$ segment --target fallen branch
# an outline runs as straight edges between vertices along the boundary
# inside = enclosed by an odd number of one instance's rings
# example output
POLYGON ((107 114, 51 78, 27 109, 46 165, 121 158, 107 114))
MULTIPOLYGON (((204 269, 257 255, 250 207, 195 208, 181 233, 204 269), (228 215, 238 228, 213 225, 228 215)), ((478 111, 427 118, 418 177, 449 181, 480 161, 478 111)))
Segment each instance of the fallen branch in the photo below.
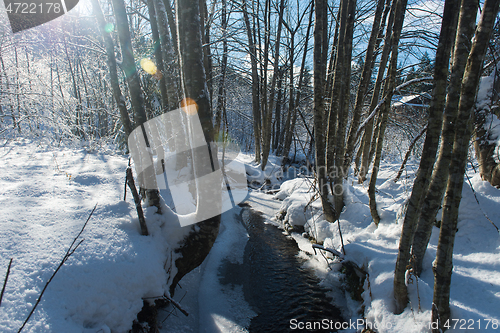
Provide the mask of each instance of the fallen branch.
POLYGON ((75 244, 78 239, 83 232, 90 219, 97 207, 97 204, 96 204, 90 214, 79 233, 77 235, 66 252, 62 260, 52 275, 46 283, 39 296, 36 302, 28 316, 18 331, 20 333, 23 329, 27 323, 34 312, 36 308, 40 302, 42 297, 48 286, 55 276, 59 270, 63 265, 76 250, 79 246, 85 239, 81 239, 75 246, 75 244))
POLYGON ((11 265, 13 260, 11 257, 8 267, 4 281, 2 289, 0 296, 0 306, 4 293, 8 279, 8 277, 10 273, 11 265))
POLYGON ((316 244, 312 244, 312 247, 316 255, 316 249, 317 249, 332 253, 333 255, 338 257, 341 259, 345 258, 344 257, 344 255, 336 250, 331 248, 324 247, 323 245, 316 244))

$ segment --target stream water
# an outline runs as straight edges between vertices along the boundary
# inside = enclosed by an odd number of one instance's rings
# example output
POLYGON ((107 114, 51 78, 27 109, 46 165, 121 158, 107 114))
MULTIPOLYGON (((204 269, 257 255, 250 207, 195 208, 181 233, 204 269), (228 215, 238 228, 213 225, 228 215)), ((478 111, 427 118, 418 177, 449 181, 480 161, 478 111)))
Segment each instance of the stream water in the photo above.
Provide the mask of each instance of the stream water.
MULTIPOLYGON (((312 271, 303 267, 304 260, 297 257, 299 250, 295 241, 284 235, 281 230, 270 224, 266 224, 264 218, 257 212, 246 206, 240 215, 241 221, 248 229, 249 239, 245 248, 243 265, 224 262, 219 271, 221 284, 242 284, 245 298, 257 315, 252 320, 248 328, 250 333, 271 332, 305 332, 299 328, 299 322, 321 322, 325 319, 334 323, 342 320, 340 310, 331 304, 332 299, 326 296, 326 290, 318 285, 319 281, 312 271)), ((331 329, 324 330, 307 330, 307 331, 320 332, 336 331, 331 329)))

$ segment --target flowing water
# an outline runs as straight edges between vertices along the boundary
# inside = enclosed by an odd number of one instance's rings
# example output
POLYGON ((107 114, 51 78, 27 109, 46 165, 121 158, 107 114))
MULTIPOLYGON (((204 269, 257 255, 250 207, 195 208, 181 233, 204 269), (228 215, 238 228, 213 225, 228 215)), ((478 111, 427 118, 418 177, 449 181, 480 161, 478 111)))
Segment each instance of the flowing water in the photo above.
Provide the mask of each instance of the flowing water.
MULTIPOLYGON (((329 323, 342 321, 340 310, 331 304, 331 298, 326 296, 326 290, 318 285, 319 281, 312 271, 303 267, 304 260, 297 257, 299 250, 295 241, 284 235, 282 231, 274 226, 265 223, 265 219, 257 212, 245 206, 240 216, 242 221, 248 230, 249 238, 245 248, 244 261, 242 265, 225 262, 220 269, 221 283, 243 284, 243 289, 246 300, 258 315, 252 319, 249 328, 249 333, 272 332, 305 332, 292 323, 320 322, 326 319, 329 323)), ((317 332, 328 332, 336 330, 307 330, 317 332)))

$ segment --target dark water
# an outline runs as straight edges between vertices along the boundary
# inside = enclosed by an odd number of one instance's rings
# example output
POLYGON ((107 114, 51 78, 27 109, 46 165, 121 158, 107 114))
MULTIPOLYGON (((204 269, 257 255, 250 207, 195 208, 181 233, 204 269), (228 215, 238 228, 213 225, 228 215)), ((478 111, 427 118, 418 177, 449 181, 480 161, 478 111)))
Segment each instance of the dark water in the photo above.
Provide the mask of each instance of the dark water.
MULTIPOLYGON (((320 322, 325 319, 332 322, 342 321, 340 311, 331 304, 331 299, 325 295, 326 291, 318 285, 319 281, 311 271, 302 267, 304 260, 296 257, 299 250, 294 240, 286 237, 281 230, 271 225, 264 223, 264 218, 257 212, 245 206, 242 213, 241 218, 247 229, 250 237, 245 249, 243 266, 226 262, 221 269, 221 283, 232 283, 243 284, 245 298, 252 308, 258 315, 252 319, 249 328, 250 333, 271 332, 330 332, 336 330, 308 330, 292 329, 291 320, 296 318, 297 322, 320 322)), ((329 327, 335 327, 331 323, 329 327)))

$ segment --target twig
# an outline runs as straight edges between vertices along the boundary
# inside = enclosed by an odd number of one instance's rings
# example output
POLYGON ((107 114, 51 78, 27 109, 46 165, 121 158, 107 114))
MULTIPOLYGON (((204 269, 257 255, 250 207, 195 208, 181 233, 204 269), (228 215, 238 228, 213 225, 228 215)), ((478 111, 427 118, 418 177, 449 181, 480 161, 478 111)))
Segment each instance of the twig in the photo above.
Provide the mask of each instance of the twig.
POLYGON ((411 152, 418 141, 423 135, 426 131, 428 126, 426 125, 422 130, 414 139, 410 145, 406 153, 400 168, 397 175, 394 180, 395 183, 399 180, 403 172, 407 162, 411 153, 411 152))
POLYGON ((342 234, 340 226, 340 219, 338 218, 337 220, 339 232, 340 237, 341 241, 342 249, 344 255, 346 254, 344 246, 344 243, 342 234))
POLYGON ((55 276, 59 270, 63 265, 75 251, 84 240, 82 239, 75 245, 76 242, 80 236, 83 232, 90 219, 97 207, 97 204, 96 204, 90 214, 80 231, 74 239, 64 256, 60 263, 49 279, 46 283, 39 296, 36 302, 28 316, 25 320, 23 324, 17 332, 20 333, 23 329, 27 323, 34 312, 36 308, 40 302, 43 295, 48 286, 55 276))
POLYGON ((8 279, 8 277, 10 273, 11 266, 13 259, 11 258, 9 263, 5 278, 2 289, 0 296, 0 306, 1 304, 1 303, 4 293, 8 279))
POLYGON ((190 314, 185 310, 174 300, 166 293, 165 293, 163 297, 172 303, 172 305, 178 309, 182 313, 186 316, 187 316, 190 314))
POLYGON ((478 205, 486 219, 496 228, 497 232, 500 232, 499 228, 495 225, 495 224, 487 215, 482 208, 477 197, 476 192, 474 189, 467 172, 465 174, 471 189, 473 192, 473 194, 478 205))

